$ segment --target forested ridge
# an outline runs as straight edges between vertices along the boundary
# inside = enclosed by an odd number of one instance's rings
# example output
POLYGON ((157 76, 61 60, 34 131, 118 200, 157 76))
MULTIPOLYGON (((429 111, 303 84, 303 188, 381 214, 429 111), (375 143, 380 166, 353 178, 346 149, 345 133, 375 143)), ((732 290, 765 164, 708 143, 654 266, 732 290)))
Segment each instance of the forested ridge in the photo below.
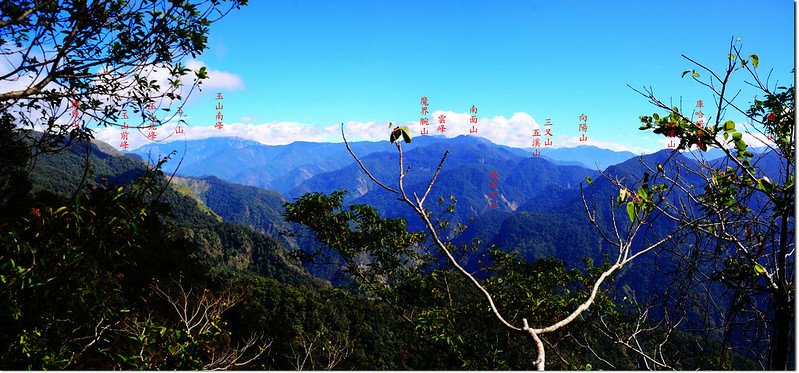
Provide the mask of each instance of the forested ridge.
MULTIPOLYGON (((527 351, 530 342, 496 328, 490 314, 480 305, 478 294, 446 267, 408 274, 395 288, 374 293, 369 288, 357 287, 358 279, 342 283, 338 289, 310 276, 278 241, 250 228, 223 221, 187 190, 180 191, 187 181, 166 185, 168 177, 142 161, 110 151, 99 142, 88 147, 75 145, 60 153, 40 157, 30 174, 31 189, 19 187, 10 199, 25 207, 4 219, 4 240, 18 258, 12 267, 4 267, 6 300, 4 360, 7 368, 172 368, 195 369, 212 367, 210 356, 245 345, 255 337, 258 344, 243 352, 239 362, 256 358, 241 367, 273 369, 319 368, 430 369, 462 368, 467 369, 531 369, 534 359, 527 351), (183 295, 192 307, 205 307, 209 299, 227 299, 234 306, 215 310, 215 327, 195 334, 168 305, 183 295), (84 167, 88 148, 89 171, 84 182, 72 172, 84 167), (71 261, 40 258, 43 253, 75 258, 71 261), (125 226, 99 223, 125 220, 125 226)), ((583 273, 569 268, 554 256, 530 263, 494 250, 474 258, 495 263, 485 278, 505 309, 544 315, 557 315, 584 295, 583 273), (531 305, 513 296, 522 290, 531 298, 542 297, 557 300, 554 304, 531 305)), ((604 342, 596 324, 599 313, 614 315, 615 323, 632 322, 627 306, 607 300, 552 343, 561 359, 551 362, 551 368, 576 369, 591 367, 641 368, 641 360, 624 349, 604 342), (591 342, 596 355, 582 346, 591 342)), ((669 344, 674 351, 682 351, 695 337, 680 332, 669 344)), ((687 354, 685 364, 713 367, 703 354, 687 354)), ((227 193, 251 195, 250 187, 233 187, 227 193)), ((737 358, 736 367, 754 367, 743 359, 737 358)))
MULTIPOLYGON (((292 121, 253 125, 235 109, 223 112, 223 92, 212 92, 216 124, 206 128, 182 111, 192 94, 209 87, 244 88, 238 76, 205 66, 211 26, 247 5, 247 0, 21 0, 0 2, 0 210, 0 369, 215 370, 408 370, 640 370, 795 370, 796 145, 795 86, 776 83, 761 57, 733 36, 726 50, 707 49, 722 65, 681 55, 687 68, 673 77, 696 85, 708 98, 685 111, 682 100, 660 98, 646 81, 626 86, 656 112, 630 114, 642 135, 670 148, 639 156, 595 147, 566 148, 544 142, 547 153, 511 147, 489 141, 507 137, 480 123, 474 103, 467 115, 431 107, 436 118, 421 118, 418 126, 404 122, 352 122, 311 131, 292 121), (246 129, 247 136, 281 142, 278 133, 340 136, 340 143, 297 142, 272 147, 238 137, 168 142, 190 125, 196 130, 246 129), (418 127, 438 120, 440 133, 466 118, 474 128, 462 136, 416 136, 418 127), (352 141, 354 128, 382 141, 352 141), (278 123, 290 132, 272 132, 278 123), (113 138, 119 145, 96 140, 113 138)), ((514 122, 531 128, 537 141, 543 127, 525 112, 485 119, 500 129, 514 122)), ((288 58, 284 77, 303 76, 306 66, 288 58)), ((372 115, 394 115, 383 100, 372 115)), ((587 116, 583 112, 578 129, 586 142, 587 116)), ((592 76, 606 73, 584 58, 592 76)), ((647 63, 672 56, 649 52, 647 63)), ((428 115, 428 96, 421 97, 422 113, 428 115)), ((569 138, 558 123, 556 140, 569 138)), ((321 92, 325 101, 342 93, 321 92)))

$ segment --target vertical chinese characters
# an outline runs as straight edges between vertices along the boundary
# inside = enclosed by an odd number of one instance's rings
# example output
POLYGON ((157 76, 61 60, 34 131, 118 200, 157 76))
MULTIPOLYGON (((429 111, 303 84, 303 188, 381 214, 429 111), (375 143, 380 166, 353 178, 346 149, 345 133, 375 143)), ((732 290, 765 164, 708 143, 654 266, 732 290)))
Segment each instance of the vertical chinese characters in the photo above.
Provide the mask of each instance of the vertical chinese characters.
POLYGON ((676 147, 676 143, 674 141, 674 137, 676 137, 676 123, 672 121, 667 123, 667 128, 666 135, 669 139, 669 143, 667 145, 668 148, 674 148, 676 147))
POLYGON ((75 128, 79 128, 79 123, 78 125, 80 115, 79 111, 80 107, 80 101, 78 100, 72 100, 70 101, 71 107, 71 127, 75 128))
POLYGON ((584 113, 580 115, 579 120, 580 121, 578 127, 579 131, 582 132, 581 137, 580 135, 579 141, 586 141, 588 140, 587 136, 586 138, 587 128, 588 130, 587 123, 588 118, 584 113))
MULTIPOLYGON (((696 111, 697 119, 696 124, 699 128, 703 128, 705 123, 704 114, 702 110, 703 106, 703 101, 698 99, 696 106, 696 111)), ((697 133, 698 137, 699 137, 697 145, 700 148, 704 147, 704 144, 702 140, 702 137, 704 134, 703 130, 698 130, 697 133)))
POLYGON ((121 118, 123 121, 121 136, 121 140, 120 147, 122 149, 128 149, 129 145, 128 141, 130 132, 128 131, 129 127, 127 123, 128 117, 127 111, 123 110, 121 113, 121 118))
POLYGON ((551 118, 546 118, 545 127, 545 131, 544 135, 546 139, 545 138, 544 146, 546 147, 550 147, 553 145, 552 138, 553 134, 552 133, 552 127, 551 118))
POLYGON ((152 141, 155 141, 157 138, 156 125, 155 102, 151 101, 147 107, 148 112, 149 110, 148 116, 150 123, 146 137, 152 141))
POLYGON ((676 143, 674 141, 674 137, 676 137, 676 131, 675 126, 676 126, 675 122, 668 122, 667 138, 668 137, 669 138, 669 142, 667 145, 668 148, 674 148, 676 147, 676 143))
POLYGON ((533 148, 532 156, 536 156, 534 157, 540 156, 541 136, 540 129, 538 128, 533 128, 532 138, 532 142, 531 145, 533 148))
POLYGON ((477 118, 478 108, 474 105, 472 105, 469 111, 470 113, 470 119, 471 129, 470 127, 469 133, 477 133, 477 129, 478 117, 477 118))
POLYGON ((176 134, 183 134, 185 130, 181 127, 181 123, 183 123, 184 122, 183 117, 184 111, 183 113, 182 106, 179 106, 177 110, 178 120, 178 124, 175 131, 176 134))
POLYGON ((224 107, 222 101, 223 101, 223 97, 221 92, 217 92, 216 99, 217 103, 215 108, 217 112, 216 117, 216 123, 214 127, 220 130, 224 127, 222 121, 224 117, 225 116, 221 113, 224 107))
POLYGON ((429 133, 427 127, 425 127, 429 125, 428 108, 429 105, 427 96, 423 96, 420 101, 421 107, 421 113, 422 117, 420 117, 419 123, 422 128, 420 132, 421 135, 425 135, 429 133))
POLYGON ((498 183, 499 179, 498 172, 494 170, 489 173, 489 191, 488 195, 489 199, 489 208, 493 209, 498 207, 497 199, 499 198, 498 191, 498 183))

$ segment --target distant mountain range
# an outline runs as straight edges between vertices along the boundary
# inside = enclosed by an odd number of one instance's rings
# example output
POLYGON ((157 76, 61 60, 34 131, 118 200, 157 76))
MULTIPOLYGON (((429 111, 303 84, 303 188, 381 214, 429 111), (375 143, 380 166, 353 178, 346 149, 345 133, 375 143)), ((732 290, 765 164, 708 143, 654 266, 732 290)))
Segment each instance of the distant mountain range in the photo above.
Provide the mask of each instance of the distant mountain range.
MULTIPOLYGON (((576 195, 579 184, 589 177, 597 178, 597 170, 570 164, 581 152, 609 163, 629 155, 599 148, 586 146, 549 154, 554 157, 560 153, 562 161, 554 162, 546 157, 532 157, 526 150, 497 145, 483 138, 464 136, 450 138, 432 137, 415 138, 411 144, 403 144, 405 166, 410 167, 404 181, 407 190, 423 193, 445 151, 449 151, 446 162, 428 199, 430 208, 437 211, 436 201, 442 199, 449 203, 450 194, 458 198, 455 213, 447 217, 453 223, 475 221, 467 236, 481 236, 486 243, 508 244, 519 249, 529 259, 553 255, 568 258, 569 264, 578 265, 584 257, 598 257, 600 250, 596 243, 589 245, 580 239, 590 236, 590 232, 572 224, 570 229, 561 223, 553 233, 559 240, 549 242, 550 248, 540 247, 545 238, 531 240, 529 234, 519 230, 523 223, 503 224, 506 219, 526 221, 535 216, 551 223, 563 222, 565 212, 553 215, 561 202, 576 195), (490 209, 490 172, 497 172, 497 209, 490 209), (501 220, 487 219, 483 216, 502 216, 501 220), (568 251, 562 246, 570 242, 568 251), (583 233, 574 234, 574 228, 583 233)), ((282 204, 307 192, 330 192, 341 189, 350 191, 345 203, 369 204, 386 217, 406 217, 412 230, 422 229, 420 222, 409 209, 370 180, 341 143, 295 143, 283 146, 267 146, 251 141, 229 138, 218 138, 166 144, 152 144, 136 150, 136 154, 145 158, 156 158, 174 150, 187 155, 174 157, 165 170, 173 171, 179 158, 183 157, 176 183, 189 189, 192 195, 225 220, 251 227, 276 238, 287 248, 309 250, 315 245, 306 232, 295 238, 281 235, 284 231, 295 231, 301 228, 286 223, 281 216, 282 204), (276 192, 260 189, 265 185, 277 186, 276 192), (254 184, 259 188, 237 184, 254 184)), ((376 177, 393 186, 397 184, 398 166, 395 146, 386 142, 353 142, 352 149, 376 177)), ((311 272, 329 279, 320 269, 311 272)))
MULTIPOLYGON (((208 180, 176 180, 164 190, 159 200, 171 209, 163 218, 184 229, 180 234, 190 237, 193 253, 214 263, 239 270, 249 270, 287 283, 319 286, 326 283, 310 275, 291 258, 285 247, 296 249, 278 234, 284 228, 281 216, 283 197, 275 192, 222 182, 218 179, 212 178, 208 180), (253 213, 240 209, 241 205, 252 206, 253 213), (216 187, 217 183, 224 184, 223 188, 216 187)), ((50 199, 47 194, 70 195, 87 184, 102 185, 124 185, 146 173, 147 165, 137 156, 124 155, 106 143, 94 140, 90 145, 76 144, 57 154, 47 153, 38 156, 30 174, 33 191, 39 198, 50 199), (89 162, 89 171, 84 181, 83 177, 87 158, 89 162)))
POLYGON ((567 148, 552 148, 541 151, 541 156, 558 164, 576 164, 594 170, 603 170, 610 166, 621 163, 636 156, 634 153, 627 151, 615 151, 592 146, 582 145, 577 147, 567 148))
MULTIPOLYGON (((619 189, 597 171, 598 166, 609 176, 632 186, 648 170, 662 164, 667 173, 673 173, 677 161, 692 169, 701 169, 692 154, 665 150, 641 156, 586 146, 568 149, 550 149, 540 157, 531 157, 526 150, 497 145, 481 138, 462 136, 454 138, 422 137, 403 145, 406 192, 423 194, 445 151, 450 152, 426 203, 432 213, 453 224, 462 223, 469 227, 458 236, 444 234, 457 246, 481 240, 470 250, 458 250, 454 253, 467 270, 480 274, 488 247, 495 246, 529 261, 552 257, 563 260, 570 268, 584 268, 584 259, 599 263, 605 253, 613 255, 616 249, 603 240, 586 216, 586 205, 594 212, 598 226, 610 231, 614 213, 621 231, 629 224, 624 211, 613 203, 619 189), (497 208, 489 208, 489 191, 497 191, 497 208), (457 200, 455 212, 445 212, 451 196, 457 200), (489 185, 489 175, 496 171, 497 186, 489 185), (593 168, 582 164, 589 159, 596 162, 593 168)), ((146 170, 139 157, 152 159, 173 151, 186 152, 167 164, 167 171, 174 170, 182 157, 179 175, 161 199, 172 207, 173 219, 189 233, 198 255, 232 268, 246 269, 290 283, 323 286, 341 276, 338 265, 307 265, 301 269, 291 253, 298 250, 310 253, 321 246, 305 228, 285 221, 282 215, 285 203, 307 192, 349 191, 345 204, 369 204, 384 217, 405 217, 410 230, 422 230, 420 219, 393 195, 375 186, 341 144, 321 143, 295 143, 283 146, 268 146, 242 139, 220 138, 176 143, 148 145, 127 156, 98 141, 90 147, 92 170, 90 182, 116 184, 125 183, 146 170)), ((665 294, 673 277, 652 275, 680 271, 679 259, 666 251, 640 257, 636 264, 617 273, 617 291, 632 291, 640 300, 665 294)), ((82 149, 71 149, 60 156, 42 155, 31 175, 35 190, 72 194, 81 178, 82 149)), ((395 187, 398 180, 397 149, 386 141, 353 143, 354 151, 377 179, 395 187)), ((772 180, 781 180, 778 155, 756 151, 751 163, 772 180)), ((663 217, 646 228, 632 244, 634 249, 674 227, 675 222, 663 217)), ((687 172, 680 177, 702 191, 705 179, 687 172)), ((704 155, 714 167, 723 167, 719 150, 704 155)), ((683 196, 677 189, 669 197, 672 202, 683 196)), ((692 246, 689 238, 677 244, 692 246)))
MULTIPOLYGON (((175 155, 165 166, 164 171, 172 172, 179 166, 178 175, 195 177, 214 176, 229 182, 271 189, 294 197, 301 191, 311 190, 319 185, 319 180, 309 181, 315 176, 343 169, 355 163, 343 143, 329 143, 297 142, 286 145, 264 145, 254 141, 228 137, 219 137, 200 140, 178 141, 166 143, 154 143, 135 149, 132 153, 153 161, 174 151, 175 155)), ((541 157, 560 165, 578 165, 592 170, 603 169, 611 165, 620 163, 635 156, 629 152, 619 152, 591 146, 579 146, 575 148, 554 148, 543 151, 541 157)), ((459 146, 476 146, 480 144, 495 151, 500 151, 518 158, 533 158, 528 150, 495 144, 483 138, 468 136, 449 138, 438 136, 422 136, 403 146, 406 151, 434 145, 454 151, 459 146)), ((383 152, 394 154, 397 150, 387 141, 375 142, 357 142, 351 143, 354 152, 361 158, 383 152)))
MULTIPOLYGON (((619 190, 599 174, 597 168, 629 183, 639 180, 647 169, 663 162, 667 170, 677 161, 693 165, 696 161, 691 153, 675 154, 669 149, 643 156, 586 146, 564 149, 548 149, 539 157, 532 157, 526 150, 497 145, 483 138, 461 136, 456 138, 420 137, 403 146, 405 171, 404 186, 409 193, 423 194, 445 150, 449 153, 426 205, 437 214, 445 209, 453 195, 457 200, 455 212, 443 215, 451 224, 462 223, 470 227, 455 239, 455 243, 466 243, 476 238, 482 241, 476 252, 462 254, 461 261, 474 271, 485 249, 491 245, 517 252, 527 260, 554 256, 575 267, 581 267, 584 258, 600 260, 601 255, 613 251, 600 238, 586 217, 580 186, 590 204, 596 208, 597 220, 606 228, 610 228, 611 202, 619 190), (490 208, 489 174, 497 172, 497 208, 490 208), (585 183, 586 177, 594 179, 593 184, 585 183), (584 165, 589 160, 595 162, 593 166, 584 165), (439 200, 445 201, 442 207, 435 203, 439 200)), ((344 204, 358 203, 371 205, 384 217, 406 217, 410 230, 422 230, 421 222, 411 209, 371 181, 341 143, 297 143, 281 146, 268 146, 240 139, 219 138, 167 144, 153 144, 135 151, 142 157, 162 155, 173 150, 186 151, 179 173, 188 177, 176 181, 191 190, 191 194, 223 219, 250 227, 275 238, 291 250, 312 250, 318 245, 307 231, 293 237, 280 234, 287 231, 297 232, 303 228, 285 222, 282 216, 283 204, 308 192, 330 192, 342 189, 349 191, 344 204), (263 190, 265 185, 277 191, 263 190)), ((396 187, 398 176, 398 160, 395 146, 386 142, 353 142, 352 148, 373 175, 388 185, 396 187)), ((646 275, 647 265, 643 263, 635 270, 626 271, 624 276, 640 286, 633 287, 647 293, 660 286, 646 275)), ((308 268, 313 274, 328 280, 335 276, 335 269, 308 268)), ((765 169, 777 169, 771 156, 757 157, 753 160, 765 169)), ((669 222, 664 221, 658 229, 667 229, 669 222)), ((722 153, 704 155, 712 160, 722 153)), ((703 180, 697 179, 693 183, 701 188, 703 180)), ((615 215, 625 217, 621 209, 615 215)), ((780 177, 766 172, 770 178, 780 177)), ((174 169, 176 161, 167 166, 174 169)))
MULTIPOLYGON (((406 170, 404 185, 409 192, 423 193, 444 152, 450 152, 428 200, 431 207, 442 197, 446 202, 452 194, 458 201, 455 214, 449 217, 453 223, 482 222, 484 214, 512 219, 564 220, 566 216, 585 217, 578 187, 588 177, 599 179, 597 168, 630 181, 638 180, 646 170, 641 161, 652 167, 667 160, 670 149, 641 157, 628 152, 620 152, 589 146, 548 149, 539 157, 532 157, 527 150, 498 145, 483 138, 468 136, 449 138, 438 136, 416 137, 410 144, 403 144, 406 170), (490 172, 497 172, 497 209, 490 209, 490 172), (544 217, 556 212, 561 215, 544 217)), ((411 228, 420 229, 420 224, 408 207, 399 203, 394 196, 381 189, 368 178, 341 143, 320 143, 300 142, 278 146, 268 146, 252 141, 233 138, 213 138, 186 142, 156 143, 135 150, 135 154, 151 159, 177 150, 177 156, 166 165, 166 171, 173 171, 182 157, 178 174, 189 178, 185 182, 198 198, 224 219, 246 225, 273 236, 288 228, 280 215, 282 204, 309 192, 329 193, 343 188, 349 192, 345 203, 369 204, 388 217, 407 217, 411 228), (271 192, 242 185, 275 190, 271 192)), ((392 186, 397 184, 398 166, 395 146, 384 141, 351 143, 353 150, 377 178, 392 186)), ((531 241, 520 236, 519 240, 508 240, 508 234, 498 233, 499 237, 490 236, 487 232, 499 232, 519 225, 493 220, 494 228, 484 224, 479 233, 484 242, 502 243, 530 252, 529 258, 560 252, 557 248, 528 250, 531 241)), ((588 195, 599 193, 606 200, 619 191, 599 181, 585 190, 588 195)), ((689 152, 678 156, 681 161, 694 162, 689 152)), ((296 248, 297 243, 285 238, 281 242, 288 247, 296 248)), ((706 153, 707 160, 722 154, 715 148, 713 153, 706 153)), ((757 160, 770 168, 771 156, 757 160)), ((568 219, 572 227, 586 224, 568 219)), ((568 233, 555 241, 567 243, 568 233)))

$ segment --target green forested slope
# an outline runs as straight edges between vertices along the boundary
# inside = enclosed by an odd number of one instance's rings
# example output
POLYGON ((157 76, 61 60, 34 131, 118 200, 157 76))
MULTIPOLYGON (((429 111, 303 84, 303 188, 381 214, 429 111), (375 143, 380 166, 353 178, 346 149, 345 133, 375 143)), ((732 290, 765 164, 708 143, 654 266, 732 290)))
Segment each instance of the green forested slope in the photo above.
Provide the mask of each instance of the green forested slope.
MULTIPOLYGON (((406 271, 390 266, 383 269, 406 275, 384 292, 323 286, 292 263, 279 241, 247 227, 219 220, 221 214, 267 222, 274 217, 280 199, 268 192, 233 188, 216 196, 202 182, 165 187, 163 176, 134 159, 126 159, 91 147, 89 174, 79 189, 80 151, 39 157, 33 171, 26 174, 13 155, 2 159, 0 166, 17 177, 2 180, 5 214, 0 219, 0 369, 202 369, 225 368, 296 369, 533 369, 535 356, 527 338, 504 330, 485 307, 483 298, 469 283, 446 267, 406 271), (218 215, 199 201, 236 200, 218 215), (187 323, 180 310, 200 313, 200 324, 187 323), (236 202, 245 206, 251 198, 259 210, 236 210, 236 202), (35 192, 31 192, 20 175, 31 177, 35 192)), ((568 269, 561 261, 549 259, 530 263, 493 251, 483 279, 501 308, 514 318, 527 317, 541 324, 560 316, 583 298, 596 268, 583 272, 568 269)), ((646 366, 641 357, 607 341, 597 329, 597 314, 611 315, 614 326, 622 327, 630 323, 624 304, 614 305, 604 295, 584 319, 549 337, 554 358, 547 361, 548 369, 610 368, 639 369, 646 366), (600 359, 582 346, 590 342, 600 359)), ((716 361, 689 352, 693 337, 679 333, 664 348, 681 353, 682 367, 715 367, 716 361)), ((345 228, 381 232, 387 222, 370 213, 371 220, 345 228)), ((384 235, 361 235, 365 243, 374 246, 384 235)), ((520 227, 499 227, 499 231, 524 231, 520 227)), ((745 361, 736 358, 732 366, 745 367, 745 361)), ((358 211, 373 211, 367 206, 358 211)))
MULTIPOLYGON (((249 228, 223 222, 222 218, 177 183, 161 184, 158 189, 161 194, 158 199, 166 208, 161 209, 163 217, 176 226, 176 230, 196 244, 193 252, 215 263, 225 265, 238 270, 250 270, 289 283, 310 285, 321 283, 303 271, 302 267, 289 260, 284 247, 274 239, 249 228)), ((71 195, 81 185, 120 185, 129 183, 137 176, 144 175, 149 167, 142 161, 115 151, 106 144, 95 142, 89 147, 78 145, 69 148, 59 154, 45 154, 38 157, 30 175, 34 191, 43 191, 60 195, 71 195), (87 158, 88 149, 89 172, 84 172, 87 158)), ((168 180, 170 174, 163 177, 168 180)))

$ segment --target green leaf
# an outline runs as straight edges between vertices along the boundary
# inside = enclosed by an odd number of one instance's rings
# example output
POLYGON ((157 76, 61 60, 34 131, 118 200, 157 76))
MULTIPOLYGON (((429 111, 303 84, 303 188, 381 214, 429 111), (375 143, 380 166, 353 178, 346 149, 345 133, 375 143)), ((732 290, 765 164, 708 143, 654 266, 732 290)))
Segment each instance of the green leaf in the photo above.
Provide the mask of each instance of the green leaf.
POLYGON ((635 218, 635 206, 633 202, 629 202, 627 205, 626 209, 630 220, 632 222, 634 222, 635 218))
POLYGON ((591 177, 587 176, 586 176, 585 180, 590 184, 588 185, 592 185, 593 183, 593 181, 591 177))
POLYGON ((769 179, 769 178, 765 176, 758 180, 758 186, 763 190, 768 193, 772 191, 773 187, 773 185, 769 179))
POLYGON ((754 269, 757 274, 764 274, 766 273, 765 268, 761 265, 756 263, 754 266, 754 269))
POLYGON ((701 75, 694 70, 692 72, 692 76, 695 78, 701 77, 699 76, 701 75))
POLYGON ((208 77, 207 70, 205 66, 202 66, 199 70, 195 72, 196 77, 201 80, 203 79, 207 79, 208 77))
POLYGON ((735 129, 735 123, 731 120, 727 120, 724 124, 724 130, 728 132, 734 131, 735 129))
POLYGON ((642 187, 641 186, 638 190, 638 195, 643 199, 648 199, 649 195, 646 188, 642 187))
POLYGON ((404 142, 406 143, 410 143, 412 139, 410 134, 410 130, 407 126, 403 126, 402 128, 401 126, 401 134, 404 142))
POLYGON ((390 142, 393 143, 400 137, 402 132, 400 128, 398 127, 393 130, 392 131, 390 137, 390 142))
POLYGON ((751 54, 750 57, 752 61, 752 64, 754 68, 757 68, 759 64, 759 59, 758 55, 754 54, 751 54))
POLYGON ((619 196, 618 194, 617 201, 617 206, 621 206, 626 200, 628 193, 626 189, 620 189, 619 196))

